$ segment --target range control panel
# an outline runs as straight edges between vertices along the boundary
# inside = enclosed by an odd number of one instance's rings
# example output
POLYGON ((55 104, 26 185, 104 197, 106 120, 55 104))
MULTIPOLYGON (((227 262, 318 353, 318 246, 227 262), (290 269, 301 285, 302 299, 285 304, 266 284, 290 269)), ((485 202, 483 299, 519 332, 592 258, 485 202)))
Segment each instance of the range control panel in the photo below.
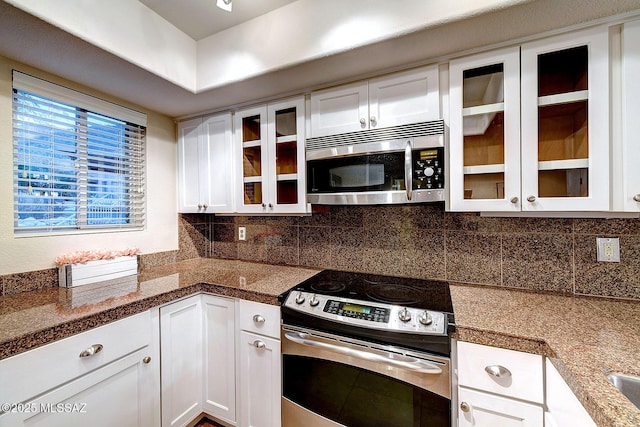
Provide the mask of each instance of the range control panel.
POLYGON ((433 311, 374 302, 366 302, 338 297, 319 295, 303 291, 293 291, 288 296, 284 304, 285 307, 311 315, 335 321, 373 329, 401 332, 437 335, 446 335, 446 318, 443 312, 433 311))

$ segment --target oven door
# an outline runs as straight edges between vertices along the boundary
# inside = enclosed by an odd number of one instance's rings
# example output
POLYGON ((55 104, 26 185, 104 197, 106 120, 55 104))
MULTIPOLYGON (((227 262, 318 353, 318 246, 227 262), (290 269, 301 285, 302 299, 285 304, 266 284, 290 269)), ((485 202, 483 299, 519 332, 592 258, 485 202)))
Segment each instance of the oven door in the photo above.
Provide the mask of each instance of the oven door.
POLYGON ((447 358, 354 340, 284 325, 282 330, 283 384, 282 413, 283 427, 333 427, 337 426, 360 427, 451 427, 451 401, 450 362, 447 358))

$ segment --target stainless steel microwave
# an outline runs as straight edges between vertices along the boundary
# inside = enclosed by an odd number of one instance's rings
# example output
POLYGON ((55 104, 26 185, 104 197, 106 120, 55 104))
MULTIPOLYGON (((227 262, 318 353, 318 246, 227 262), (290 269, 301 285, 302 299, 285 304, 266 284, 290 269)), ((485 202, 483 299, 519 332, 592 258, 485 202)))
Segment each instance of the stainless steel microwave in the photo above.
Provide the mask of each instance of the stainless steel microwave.
POLYGON ((355 132, 331 137, 308 139, 306 151, 307 201, 312 204, 341 205, 366 205, 416 203, 444 201, 446 184, 445 180, 444 125, 442 121, 437 121, 380 130, 355 132))

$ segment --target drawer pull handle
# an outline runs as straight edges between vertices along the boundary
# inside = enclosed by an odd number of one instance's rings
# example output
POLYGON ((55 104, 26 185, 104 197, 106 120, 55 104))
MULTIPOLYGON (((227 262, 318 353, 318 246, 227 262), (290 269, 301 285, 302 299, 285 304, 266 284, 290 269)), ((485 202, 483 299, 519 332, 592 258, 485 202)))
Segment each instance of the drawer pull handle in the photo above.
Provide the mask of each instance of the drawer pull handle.
POLYGON ((79 358, 84 358, 92 356, 97 353, 98 353, 103 350, 103 345, 101 344, 94 344, 80 353, 79 358))
POLYGON ((255 340, 253 343, 254 347, 258 348, 256 349, 261 349, 266 348, 266 345, 263 341, 259 340, 255 340))
POLYGON ((151 362, 151 357, 147 356, 143 358, 143 363, 148 364, 151 362))
POLYGON ((502 366, 498 365, 491 365, 485 367, 485 370, 488 374, 497 378, 500 378, 511 377, 511 372, 506 368, 502 366))
POLYGON ((460 404, 460 408, 462 412, 466 413, 470 411, 470 406, 469 404, 465 402, 461 402, 460 404))
POLYGON ((262 316, 259 314, 257 314, 253 316, 253 321, 257 324, 261 324, 265 323, 266 319, 262 316))

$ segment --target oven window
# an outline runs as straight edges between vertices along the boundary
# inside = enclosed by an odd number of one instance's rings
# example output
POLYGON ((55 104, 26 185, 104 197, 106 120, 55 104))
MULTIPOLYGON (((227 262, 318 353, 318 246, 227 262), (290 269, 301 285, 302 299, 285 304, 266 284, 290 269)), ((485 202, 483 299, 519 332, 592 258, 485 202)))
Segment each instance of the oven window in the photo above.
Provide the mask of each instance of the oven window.
POLYGON ((430 392, 392 378, 335 362, 294 355, 283 355, 283 391, 284 397, 317 414, 349 427, 450 427, 450 400, 430 392))
POLYGON ((404 152, 391 152, 386 153, 315 160, 307 161, 307 180, 309 193, 321 193, 404 190, 404 164, 405 160, 404 152))

